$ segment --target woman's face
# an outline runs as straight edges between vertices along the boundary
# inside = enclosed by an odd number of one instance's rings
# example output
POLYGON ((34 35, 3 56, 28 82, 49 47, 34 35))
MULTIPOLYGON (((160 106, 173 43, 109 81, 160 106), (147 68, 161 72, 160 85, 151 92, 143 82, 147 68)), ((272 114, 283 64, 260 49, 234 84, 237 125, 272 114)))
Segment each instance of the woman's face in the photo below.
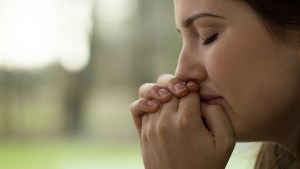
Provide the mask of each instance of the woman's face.
POLYGON ((259 17, 247 4, 242 1, 230 0, 175 0, 176 21, 176 25, 182 36, 183 41, 183 45, 178 62, 176 74, 181 80, 196 80, 201 86, 200 96, 210 104, 220 104, 226 111, 233 125, 237 139, 240 141, 253 141, 257 140, 274 141, 278 141, 282 138, 298 125, 300 105, 300 53, 296 46, 275 40, 273 36, 267 31, 262 21, 259 17))

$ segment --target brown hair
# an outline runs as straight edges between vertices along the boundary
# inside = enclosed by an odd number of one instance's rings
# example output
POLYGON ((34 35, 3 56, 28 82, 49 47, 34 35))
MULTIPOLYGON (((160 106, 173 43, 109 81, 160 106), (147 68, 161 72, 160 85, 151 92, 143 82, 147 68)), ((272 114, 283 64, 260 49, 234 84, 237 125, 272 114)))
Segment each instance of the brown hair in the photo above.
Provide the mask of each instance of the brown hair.
POLYGON ((290 0, 286 1, 280 0, 244 0, 247 4, 255 10, 260 16, 265 24, 267 29, 277 38, 287 41, 292 42, 296 41, 299 42, 300 34, 299 36, 300 24, 300 1, 298 0, 290 0), (296 34, 290 32, 292 32, 299 32, 296 34))
MULTIPOLYGON (((285 41, 299 44, 300 40, 300 0, 290 0, 286 1, 282 0, 244 0, 253 10, 257 12, 266 26, 267 30, 277 39, 285 41)), ((263 143, 263 144, 258 154, 255 166, 255 169, 300 169, 300 139, 295 139, 296 148, 296 154, 292 154, 283 147, 277 144, 273 143, 263 143)))
POLYGON ((293 155, 287 150, 279 145, 275 143, 263 143, 259 152, 257 158, 255 165, 255 169, 299 169, 300 167, 299 152, 299 150, 297 155, 293 155))

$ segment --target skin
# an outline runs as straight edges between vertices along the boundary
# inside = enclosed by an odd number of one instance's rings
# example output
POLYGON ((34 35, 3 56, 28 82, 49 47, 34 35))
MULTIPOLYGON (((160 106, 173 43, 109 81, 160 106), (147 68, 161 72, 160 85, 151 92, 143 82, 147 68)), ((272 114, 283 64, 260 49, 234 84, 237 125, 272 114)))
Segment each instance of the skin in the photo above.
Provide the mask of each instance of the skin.
POLYGON ((282 125, 287 126, 295 117, 299 117, 299 98, 300 90, 299 85, 300 79, 299 68, 299 48, 275 40, 267 31, 258 16, 245 4, 230 0, 225 1, 219 0, 208 1, 202 0, 191 0, 187 1, 179 0, 175 1, 177 27, 181 30, 183 39, 183 48, 180 55, 176 72, 176 76, 183 81, 190 79, 196 80, 199 84, 203 93, 207 93, 220 95, 224 97, 224 101, 223 106, 230 117, 238 140, 245 141, 265 140, 272 141, 280 141, 277 136, 285 134, 286 128, 275 132, 274 128, 278 129, 282 128, 282 125), (207 11, 228 18, 223 20, 219 19, 206 18, 198 19, 191 28, 183 28, 182 24, 183 20, 194 13, 207 11), (208 46, 202 47, 198 42, 202 37, 205 38, 205 32, 216 32, 221 32, 217 40, 208 46))
POLYGON ((145 167, 150 169, 169 168, 224 168, 231 154, 235 141, 269 141, 281 144, 292 151, 295 140, 299 133, 300 126, 299 122, 300 116, 300 48, 299 44, 290 44, 278 40, 266 30, 262 20, 251 8, 241 1, 231 0, 175 0, 175 15, 177 28, 182 35, 183 43, 175 75, 163 75, 159 77, 157 83, 145 84, 139 90, 140 99, 131 104, 131 110, 141 142, 142 151, 145 167), (220 98, 211 103, 206 102, 203 98, 208 95, 220 98))

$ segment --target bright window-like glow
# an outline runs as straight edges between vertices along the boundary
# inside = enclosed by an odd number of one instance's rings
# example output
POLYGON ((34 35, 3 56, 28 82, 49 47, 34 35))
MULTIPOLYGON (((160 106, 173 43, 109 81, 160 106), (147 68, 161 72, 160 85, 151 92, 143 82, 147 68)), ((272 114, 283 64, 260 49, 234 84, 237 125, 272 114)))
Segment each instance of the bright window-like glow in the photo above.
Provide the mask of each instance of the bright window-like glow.
POLYGON ((66 70, 73 71, 78 71, 83 69, 88 64, 89 56, 89 36, 91 32, 91 0, 66 0, 62 1, 58 0, 1 0, 0 5, 0 67, 4 67, 8 69, 34 70, 41 68, 58 61, 66 70))
POLYGON ((136 11, 138 3, 137 0, 98 0, 98 12, 100 19, 108 23, 113 24, 119 24, 125 21, 129 18, 133 16, 136 11))
POLYGON ((0 65, 10 68, 19 67, 17 68, 33 69, 42 67, 55 60, 55 52, 56 32, 55 21, 56 17, 55 14, 54 1, 45 1, 33 0, 29 1, 15 0, 2 2, 0 11, 0 65))
POLYGON ((99 27, 97 27, 99 34, 102 39, 103 40, 111 44, 120 43, 120 41, 124 40, 126 41, 129 30, 127 26, 128 26, 127 22, 136 14, 138 5, 138 0, 97 0, 97 16, 98 18, 97 22, 99 22, 99 27))
POLYGON ((39 69, 56 62, 60 64, 68 71, 79 71, 86 67, 89 61, 90 49, 90 36, 94 20, 92 20, 93 13, 92 12, 93 6, 92 2, 96 2, 97 15, 99 24, 102 29, 94 31, 102 31, 101 34, 105 34, 108 39, 116 40, 111 34, 111 30, 119 29, 122 23, 129 19, 136 11, 138 0, 62 0, 0 0, 0 68, 30 70, 39 69))
POLYGON ((77 71, 81 70, 87 66, 89 61, 90 49, 90 40, 89 36, 92 30, 92 4, 90 0, 73 0, 69 1, 62 1, 61 4, 62 15, 61 15, 59 20, 61 24, 60 26, 58 47, 57 48, 59 56, 58 61, 66 70, 71 71, 77 71))

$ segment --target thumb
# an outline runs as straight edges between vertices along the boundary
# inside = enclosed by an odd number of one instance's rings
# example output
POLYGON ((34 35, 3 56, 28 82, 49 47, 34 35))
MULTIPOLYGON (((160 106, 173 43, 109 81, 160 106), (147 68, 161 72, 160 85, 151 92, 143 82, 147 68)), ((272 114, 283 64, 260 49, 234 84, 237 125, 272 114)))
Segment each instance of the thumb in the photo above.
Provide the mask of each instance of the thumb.
POLYGON ((216 150, 223 153, 226 152, 230 153, 229 155, 230 155, 233 149, 235 144, 235 138, 232 126, 230 121, 222 106, 218 105, 213 105, 201 104, 201 112, 204 119, 213 137, 215 144, 216 150))

